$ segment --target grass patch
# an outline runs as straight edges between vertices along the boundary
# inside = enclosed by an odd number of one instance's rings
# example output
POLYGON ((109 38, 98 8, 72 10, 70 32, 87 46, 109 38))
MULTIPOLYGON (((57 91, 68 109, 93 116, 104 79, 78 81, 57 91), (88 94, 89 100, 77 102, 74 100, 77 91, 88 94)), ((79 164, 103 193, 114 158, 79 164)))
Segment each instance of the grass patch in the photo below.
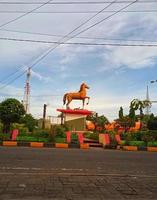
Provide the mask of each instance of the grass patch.
POLYGON ((85 132, 84 137, 88 139, 99 140, 99 134, 97 133, 86 133, 85 132))
POLYGON ((11 134, 9 133, 0 133, 0 140, 3 141, 10 140, 11 138, 11 134))
POLYGON ((17 136, 17 140, 16 138, 17 141, 30 142, 49 142, 49 139, 47 138, 39 138, 31 136, 17 136))
POLYGON ((66 138, 58 137, 55 138, 55 143, 66 143, 66 138))
POLYGON ((146 146, 146 143, 143 141, 130 141, 128 142, 129 146, 146 146))
POLYGON ((151 141, 153 142, 148 142, 147 145, 149 147, 157 147, 157 141, 151 141))

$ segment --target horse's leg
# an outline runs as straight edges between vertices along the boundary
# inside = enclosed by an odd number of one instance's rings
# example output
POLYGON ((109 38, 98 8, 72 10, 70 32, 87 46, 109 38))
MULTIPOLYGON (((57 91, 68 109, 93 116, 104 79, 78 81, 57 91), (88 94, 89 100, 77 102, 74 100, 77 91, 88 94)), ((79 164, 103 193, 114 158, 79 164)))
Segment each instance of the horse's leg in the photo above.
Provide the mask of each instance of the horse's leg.
POLYGON ((69 105, 72 100, 73 99, 69 96, 67 97, 67 101, 66 108, 69 109, 70 109, 69 105))
POLYGON ((87 106, 89 103, 89 99, 91 98, 87 96, 86 98, 88 99, 87 106))
POLYGON ((82 99, 83 106, 83 110, 84 108, 85 99, 82 99))

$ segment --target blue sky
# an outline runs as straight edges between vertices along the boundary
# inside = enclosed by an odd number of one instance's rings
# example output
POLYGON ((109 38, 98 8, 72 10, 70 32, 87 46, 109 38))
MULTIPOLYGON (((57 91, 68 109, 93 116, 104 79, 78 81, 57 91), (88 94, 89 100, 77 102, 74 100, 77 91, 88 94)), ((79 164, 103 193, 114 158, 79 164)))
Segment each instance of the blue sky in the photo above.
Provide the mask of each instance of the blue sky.
MULTIPOLYGON (((78 90, 81 83, 85 82, 91 87, 87 95, 91 97, 90 104, 86 108, 105 115, 111 120, 117 118, 119 107, 123 106, 125 112, 127 115, 129 104, 132 99, 137 98, 144 100, 146 95, 146 86, 149 84, 150 94, 151 100, 157 100, 157 84, 150 84, 150 80, 157 80, 157 47, 137 47, 105 46, 61 45, 40 62, 32 68, 30 110, 35 117, 42 117, 42 108, 44 103, 48 103, 47 114, 52 116, 57 115, 56 108, 62 108, 62 98, 64 93, 78 90)), ((134 40, 141 40, 154 41, 153 44, 157 44, 157 16, 157 12, 121 12, 116 15, 83 33, 78 36, 83 37, 114 39, 120 39, 123 41, 93 39, 73 38, 69 42, 122 43, 133 44, 150 44, 134 40), (123 40, 133 40, 130 42, 123 40)), ((5 83, 15 78, 32 63, 49 48, 54 45, 48 44, 0 40, 0 89, 1 100, 7 97, 15 97, 22 101, 23 98, 26 75, 22 76, 15 81, 5 87, 5 83), (16 74, 8 79, 9 74, 13 73, 18 70, 16 74)), ((95 14, 93 13, 73 13, 69 14, 65 13, 32 13, 1 28, 0 33, 0 37, 38 40, 57 41, 61 38, 43 35, 37 35, 5 31, 7 30, 14 30, 30 32, 34 32, 57 35, 65 35, 95 14)), ((98 4, 82 5, 78 4, 66 5, 53 5, 44 5, 39 11, 50 11, 54 12, 61 11, 98 11, 109 4, 98 4)), ((0 11, 26 11, 31 10, 39 5, 0 5, 0 11)), ((127 11, 136 10, 140 11, 147 10, 152 10, 157 7, 157 3, 136 3, 125 10, 127 11)), ((21 13, 0 13, 0 25, 23 14, 21 13)), ((104 18, 112 14, 110 13, 104 13, 98 15, 74 33, 74 34, 104 18)), ((118 10, 130 3, 118 4, 119 3, 109 6, 107 11, 118 10)), ((81 107, 81 102, 73 102, 71 108, 81 107)), ((157 115, 157 105, 153 104, 151 110, 157 115)), ((22 0, 19 2, 27 2, 22 0)))

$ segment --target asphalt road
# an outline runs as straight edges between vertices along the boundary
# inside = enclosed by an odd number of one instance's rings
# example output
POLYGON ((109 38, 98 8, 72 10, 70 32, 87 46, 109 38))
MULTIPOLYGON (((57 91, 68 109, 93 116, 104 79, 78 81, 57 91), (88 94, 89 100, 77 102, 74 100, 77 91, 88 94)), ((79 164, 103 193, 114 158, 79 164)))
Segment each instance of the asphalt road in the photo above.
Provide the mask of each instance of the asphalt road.
POLYGON ((44 148, 40 149, 24 147, 9 148, 7 147, 0 147, 0 200, 21 199, 38 200, 42 199, 65 200, 75 200, 120 199, 157 199, 157 153, 145 152, 131 152, 111 150, 97 149, 82 150, 80 149, 56 149, 44 148))

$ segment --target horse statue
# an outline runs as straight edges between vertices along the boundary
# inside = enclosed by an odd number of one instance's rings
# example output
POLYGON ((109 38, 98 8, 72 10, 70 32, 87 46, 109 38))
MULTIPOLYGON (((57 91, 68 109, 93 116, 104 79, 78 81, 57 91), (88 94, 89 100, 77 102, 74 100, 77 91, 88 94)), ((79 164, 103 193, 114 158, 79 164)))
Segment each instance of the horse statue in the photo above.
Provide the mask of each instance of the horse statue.
POLYGON ((63 98, 63 105, 67 104, 66 105, 66 108, 69 109, 70 109, 69 105, 72 100, 82 100, 83 105, 83 109, 84 109, 85 99, 88 99, 87 106, 89 103, 89 101, 90 97, 86 96, 86 89, 90 89, 89 88, 85 83, 82 83, 80 87, 80 90, 78 92, 70 93, 66 93, 63 98))

